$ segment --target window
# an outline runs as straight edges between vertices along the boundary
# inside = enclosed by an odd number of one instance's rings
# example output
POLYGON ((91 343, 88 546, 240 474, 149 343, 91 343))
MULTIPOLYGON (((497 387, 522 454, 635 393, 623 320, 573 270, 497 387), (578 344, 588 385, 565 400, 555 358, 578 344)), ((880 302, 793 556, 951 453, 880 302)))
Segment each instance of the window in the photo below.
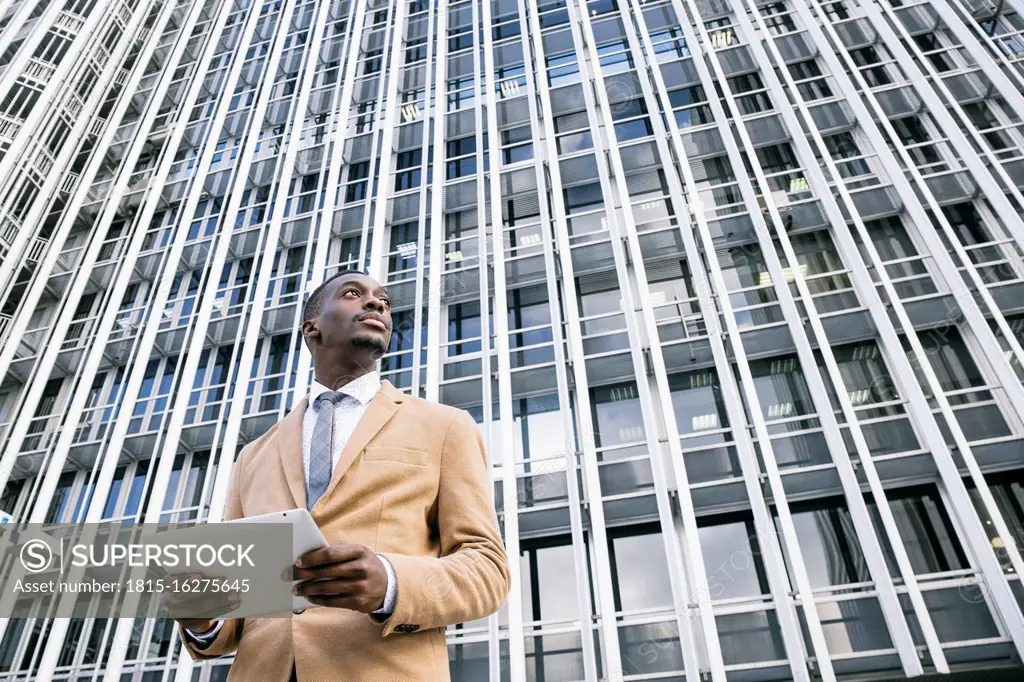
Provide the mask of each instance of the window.
POLYGON ((989 535, 990 542, 996 553, 1005 571, 1012 572, 1013 568, 1006 548, 1012 544, 1019 549, 1024 548, 1024 470, 1018 469, 1013 471, 990 474, 986 478, 997 508, 1012 536, 1009 540, 1000 537, 975 487, 969 483, 969 493, 989 535))
POLYGON ((591 390, 595 446, 599 449, 610 451, 598 454, 599 460, 613 459, 646 452, 644 424, 636 383, 629 383, 598 387, 591 390), (629 448, 632 443, 638 444, 629 448))
MULTIPOLYGON (((962 244, 968 247, 990 242, 992 238, 989 230, 974 205, 970 203, 962 203, 944 207, 942 211, 962 244)), ((983 259, 984 250, 976 250, 971 253, 976 263, 979 258, 983 259)), ((935 229, 939 229, 937 223, 935 229)))
POLYGON ((855 64, 858 66, 869 87, 875 87, 888 84, 893 82, 887 71, 885 66, 878 65, 882 60, 875 47, 872 46, 848 51, 855 64))
POLYGON ((529 160, 534 158, 534 149, 532 143, 528 144, 505 148, 502 151, 502 163, 508 165, 529 160))
POLYGON ((452 180, 475 174, 477 167, 476 158, 472 156, 446 162, 446 180, 452 180))
POLYGON ((479 302, 469 302, 448 305, 448 339, 449 343, 447 355, 451 357, 481 351, 480 307, 479 302))
POLYGON ((388 273, 403 273, 416 267, 418 251, 418 222, 412 221, 392 225, 390 235, 390 251, 388 273))
POLYGON ((370 163, 366 161, 355 163, 350 165, 348 169, 348 176, 349 184, 346 185, 346 192, 345 199, 346 203, 362 200, 366 198, 368 185, 367 180, 370 169, 370 163))
POLYGON ((810 395, 799 361, 794 354, 770 359, 758 360, 750 362, 750 369, 753 376, 754 387, 765 420, 773 420, 813 413, 814 408, 810 395))
POLYGON ((701 371, 670 375, 669 382, 671 396, 678 432, 682 435, 727 428, 729 423, 716 372, 710 369, 701 371))
POLYGON ((198 507, 201 501, 204 481, 216 472, 209 467, 209 451, 204 451, 189 455, 178 455, 175 460, 163 503, 163 513, 160 518, 160 522, 179 522, 196 519, 198 515, 198 507))
MULTIPOLYGON (((935 573, 971 568, 967 558, 958 540, 953 526, 935 486, 931 484, 926 486, 903 488, 887 491, 886 496, 899 533, 899 540, 907 553, 915 575, 935 573)), ((868 502, 876 527, 881 538, 886 536, 878 515, 877 504, 873 499, 868 502)), ((896 577, 899 571, 887 540, 883 544, 891 574, 896 577)))
POLYGON ((574 555, 575 550, 571 536, 565 535, 533 540, 524 540, 520 546, 521 586, 524 620, 528 622, 558 620, 572 620, 579 617, 579 605, 577 597, 577 577, 574 555))
POLYGON ((770 174, 778 173, 796 169, 800 166, 788 142, 776 145, 772 145, 756 149, 755 154, 765 173, 770 174))
POLYGON ((452 158, 474 154, 476 150, 476 136, 469 136, 452 140, 448 140, 446 145, 448 158, 452 158))
POLYGON ((872 341, 863 343, 838 346, 832 349, 838 368, 851 403, 855 407, 890 401, 899 399, 898 389, 893 381, 889 370, 876 343, 872 341))
POLYGON ((414 188, 420 185, 421 178, 422 150, 415 150, 397 154, 396 167, 398 171, 395 176, 395 183, 394 187, 395 191, 400 191, 414 188))
POLYGON ((564 55, 548 56, 545 59, 545 65, 548 78, 548 83, 549 87, 556 87, 578 82, 580 80, 579 67, 574 53, 562 54, 564 55))
POLYGON ((357 135, 369 132, 373 126, 375 118, 374 103, 363 103, 357 105, 355 109, 357 114, 355 132, 357 135))
POLYGON ((766 26, 773 35, 780 35, 798 30, 794 22, 791 13, 787 11, 785 3, 774 3, 762 7, 761 11, 763 12, 766 26))
POLYGON ((698 519, 698 535, 707 581, 707 596, 713 600, 752 597, 771 594, 752 517, 748 512, 732 515, 698 519))
POLYGON ((613 590, 616 612, 624 612, 672 606, 672 594, 668 564, 660 524, 654 523, 640 526, 609 529, 608 534, 610 565, 613 578, 613 590))
POLYGON ((653 135, 653 130, 649 118, 645 117, 635 120, 616 124, 614 125, 616 138, 620 143, 653 135))
POLYGON ((556 142, 557 152, 561 155, 571 154, 576 152, 588 150, 594 148, 592 134, 589 130, 565 135, 556 138, 556 142))
POLYGON ((792 77, 802 98, 808 101, 830 97, 833 93, 816 60, 813 59, 788 65, 792 77))
POLYGON ((670 375, 668 379, 675 418, 683 449, 683 458, 688 480, 692 484, 737 477, 743 474, 734 445, 732 433, 728 430, 729 422, 717 375, 714 369, 700 371, 670 375))
MULTIPOLYGON (((819 588, 867 581, 871 579, 845 500, 834 499, 789 505, 799 544, 799 548, 812 588, 819 588)), ((781 539, 782 535, 776 516, 776 526, 781 539)), ((786 561, 789 566, 789 556, 787 552, 786 561)))
MULTIPOLYGON (((958 331, 952 327, 931 329, 918 335, 932 367, 938 378, 941 388, 945 392, 986 385, 986 381, 978 368, 958 331)), ((922 380, 921 384, 927 392, 927 383, 922 380)))
POLYGON ((45 522, 49 523, 68 522, 74 520, 66 515, 69 508, 77 496, 75 482, 77 472, 71 471, 61 474, 47 513, 45 522))
POLYGON ((0 497, 0 510, 9 514, 14 515, 17 510, 19 500, 24 487, 24 480, 11 480, 4 488, 0 497))
POLYGON ((596 182, 589 184, 576 186, 562 189, 567 213, 571 213, 603 207, 603 195, 600 183, 596 182))

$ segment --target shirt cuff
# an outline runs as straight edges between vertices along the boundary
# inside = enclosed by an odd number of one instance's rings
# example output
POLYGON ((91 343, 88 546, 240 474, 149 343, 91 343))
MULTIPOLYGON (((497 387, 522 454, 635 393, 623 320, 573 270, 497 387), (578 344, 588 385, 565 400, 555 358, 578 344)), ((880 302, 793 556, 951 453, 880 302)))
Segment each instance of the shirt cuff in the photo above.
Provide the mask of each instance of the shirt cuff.
POLYGON ((216 621, 214 627, 207 631, 202 633, 197 633, 189 629, 186 630, 190 637, 197 641, 200 645, 209 645, 217 636, 223 625, 223 621, 216 621))
POLYGON ((377 555, 387 571, 388 579, 384 602, 381 608, 372 612, 375 615, 390 615, 394 610, 397 597, 397 581, 394 569, 389 561, 381 555, 377 555))

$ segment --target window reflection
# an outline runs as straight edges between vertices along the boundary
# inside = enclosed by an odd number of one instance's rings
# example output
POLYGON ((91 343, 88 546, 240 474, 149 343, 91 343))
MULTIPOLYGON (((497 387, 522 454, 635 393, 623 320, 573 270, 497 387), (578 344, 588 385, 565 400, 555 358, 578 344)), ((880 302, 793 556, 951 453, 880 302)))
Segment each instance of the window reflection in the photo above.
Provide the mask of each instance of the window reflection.
MULTIPOLYGON (((915 574, 925 574, 969 568, 969 564, 935 485, 926 485, 887 491, 886 496, 899 533, 899 540, 907 553, 915 574)), ((869 506, 880 536, 885 537, 875 502, 870 499, 869 506)), ((898 573, 888 541, 884 545, 888 564, 893 575, 898 573)))
POLYGON ((537 540, 523 541, 520 547, 521 583, 524 622, 570 620, 578 618, 577 582, 573 548, 571 536, 565 535, 537 540))
POLYGON ((757 536, 752 517, 749 513, 731 515, 698 520, 698 536, 707 579, 707 596, 711 599, 728 599, 759 596, 770 593, 757 536))
POLYGON ((750 362, 750 370, 753 377, 755 391, 765 420, 783 419, 789 417, 813 413, 814 407, 800 363, 795 355, 774 358, 750 362))
MULTIPOLYGON (((924 348, 932 368, 936 374, 943 391, 951 391, 985 385, 986 381, 977 365, 974 361, 959 332, 953 326, 931 330, 918 336, 924 348)), ((927 382, 918 369, 918 379, 926 393, 930 393, 927 382)), ((909 344, 904 339, 904 346, 909 348, 909 344)))
POLYGON ((1011 534, 1011 538, 1004 538, 1000 535, 975 486, 969 483, 969 493, 988 533, 990 542, 1005 571, 1011 574, 1014 570, 1008 552, 1008 547, 1015 546, 1020 551, 1024 546, 1024 470, 1014 471, 988 475, 986 478, 997 508, 1011 534))
POLYGON ((630 611, 672 606, 672 596, 667 561, 660 524, 654 523, 636 527, 609 529, 609 548, 611 568, 614 582, 613 587, 616 611, 630 611))
POLYGON ((591 392, 595 446, 602 451, 599 455, 599 460, 614 459, 646 452, 646 446, 642 444, 645 436, 641 408, 636 385, 632 382, 623 384, 594 388, 591 392), (640 441, 640 446, 629 448, 616 447, 640 441))
POLYGON ((463 644, 456 644, 448 646, 449 666, 452 682, 476 682, 480 680, 487 680, 489 676, 489 645, 487 641, 463 644))
MULTIPOLYGON (((844 499, 833 498, 828 500, 791 505, 792 518, 799 544, 800 553, 812 587, 817 588, 866 581, 870 578, 857 535, 844 499)), ((787 552, 786 561, 792 573, 792 566, 787 552)), ((781 534, 776 516, 777 533, 781 534)))
MULTIPOLYGON (((678 433, 682 435, 725 428, 730 426, 716 371, 710 369, 702 371, 669 376, 669 385, 678 433)), ((720 435, 719 439, 725 438, 720 435)))

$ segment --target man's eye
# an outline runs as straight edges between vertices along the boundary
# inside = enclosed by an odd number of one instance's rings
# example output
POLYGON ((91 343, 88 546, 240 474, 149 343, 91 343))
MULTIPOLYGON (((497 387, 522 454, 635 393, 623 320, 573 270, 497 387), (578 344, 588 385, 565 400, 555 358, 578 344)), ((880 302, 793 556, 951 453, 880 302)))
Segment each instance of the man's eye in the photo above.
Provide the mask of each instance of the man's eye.
POLYGON ((389 307, 391 306, 391 302, 390 299, 384 298, 382 299, 381 299, 384 304, 389 307))

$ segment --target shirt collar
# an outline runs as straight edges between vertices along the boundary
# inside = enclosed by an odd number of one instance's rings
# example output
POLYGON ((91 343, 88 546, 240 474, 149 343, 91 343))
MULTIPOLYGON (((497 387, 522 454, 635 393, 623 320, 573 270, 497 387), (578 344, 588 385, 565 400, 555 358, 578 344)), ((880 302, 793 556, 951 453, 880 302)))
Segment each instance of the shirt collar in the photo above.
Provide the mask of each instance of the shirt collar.
MULTIPOLYGON (((363 406, 369 402, 381 387, 381 382, 377 373, 371 371, 349 382, 337 390, 341 391, 356 398, 363 406)), ((332 390, 314 379, 310 388, 309 405, 313 405, 317 397, 322 393, 332 390)))

